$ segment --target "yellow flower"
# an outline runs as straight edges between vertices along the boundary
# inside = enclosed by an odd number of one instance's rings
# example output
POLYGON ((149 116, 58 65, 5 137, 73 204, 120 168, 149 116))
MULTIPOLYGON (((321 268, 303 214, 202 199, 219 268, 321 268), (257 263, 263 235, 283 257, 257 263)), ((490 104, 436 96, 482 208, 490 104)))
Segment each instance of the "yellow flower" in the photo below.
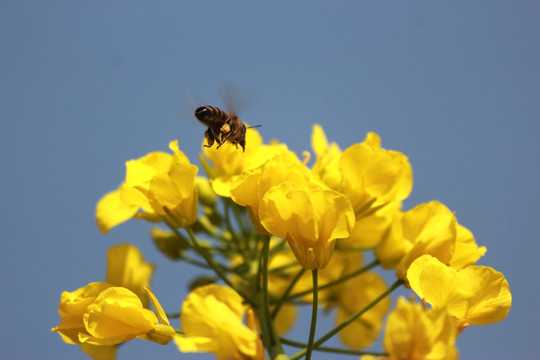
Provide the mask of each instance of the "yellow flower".
POLYGON ((270 188, 285 181, 289 181, 297 183, 307 182, 312 176, 309 171, 292 152, 286 150, 272 157, 261 166, 254 169, 245 171, 232 182, 230 190, 231 198, 238 204, 242 206, 246 206, 254 227, 259 233, 268 234, 260 223, 259 214, 259 208, 263 197, 270 188))
POLYGON ((135 246, 128 244, 122 244, 109 248, 107 255, 107 263, 106 282, 112 285, 124 287, 136 294, 141 300, 145 308, 149 307, 148 297, 145 288, 150 286, 151 278, 154 270, 154 266, 146 262, 141 252, 135 246))
POLYGON ((336 239, 349 236, 355 220, 354 213, 348 200, 345 196, 333 190, 327 189, 317 183, 311 182, 300 184, 285 182, 277 186, 272 187, 264 196, 260 205, 259 214, 261 223, 268 232, 279 237, 286 238, 296 258, 304 268, 312 270, 318 268, 324 269, 331 257, 336 239))
POLYGON ((212 284, 196 288, 185 299, 181 312, 181 326, 185 336, 177 335, 174 340, 181 352, 208 352, 215 353, 218 359, 224 359, 242 360, 257 357, 259 336, 255 331, 245 326, 242 321, 245 312, 241 297, 233 290, 225 286, 212 284))
MULTIPOLYGON (((388 288, 380 275, 373 273, 365 273, 351 280, 346 282, 346 287, 339 295, 336 323, 340 324, 369 304, 388 288)), ((338 333, 343 343, 350 347, 357 349, 368 347, 378 338, 382 325, 382 320, 387 313, 391 304, 391 299, 387 296, 376 305, 365 313, 355 321, 338 333)))
MULTIPOLYGON (((168 220, 174 227, 186 227, 194 223, 197 217, 198 203, 197 189, 195 185, 195 178, 198 170, 197 166, 190 164, 188 159, 184 157, 172 164, 168 172, 156 174, 150 181, 148 192, 148 199, 151 206, 155 213, 168 220)), ((173 150, 180 152, 177 148, 173 150)))
POLYGON ((485 266, 468 266, 458 271, 442 263, 437 259, 427 254, 413 261, 407 273, 409 284, 419 297, 423 299, 437 309, 445 309, 458 320, 460 330, 470 325, 483 325, 501 321, 507 316, 511 306, 511 294, 508 283, 503 274, 485 266))
MULTIPOLYGON (((457 336, 457 332, 452 318, 444 311, 432 309, 426 311, 419 304, 407 302, 404 298, 400 297, 395 309, 388 318, 386 328, 383 344, 386 351, 389 355, 386 359, 393 360, 453 360, 458 358, 457 350, 454 345, 457 336)), ((367 359, 363 356, 362 360, 367 359)))
POLYGON ((375 255, 385 269, 398 268, 396 273, 399 278, 404 279, 408 267, 415 259, 424 254, 430 254, 452 267, 458 269, 474 264, 486 251, 486 247, 478 247, 472 233, 465 227, 457 223, 455 216, 446 206, 436 201, 421 204, 404 213, 398 207, 388 206, 376 212, 375 216, 381 213, 389 219, 390 225, 382 236, 382 240, 375 249, 375 255))
POLYGON ((144 308, 138 296, 126 288, 120 287, 115 287, 109 283, 92 283, 71 293, 63 292, 59 307, 62 323, 51 330, 59 332, 63 339, 69 343, 84 343, 92 345, 113 345, 128 341, 136 337, 162 344, 168 343, 173 338, 175 331, 170 325, 161 306, 151 291, 146 287, 147 293, 158 314, 144 308))
POLYGON ((226 197, 231 197, 230 189, 233 182, 243 171, 253 169, 258 167, 276 154, 284 151, 288 151, 286 145, 274 142, 268 145, 263 145, 261 135, 254 129, 247 129, 246 136, 246 143, 248 144, 244 152, 228 142, 224 144, 218 149, 215 147, 208 148, 203 146, 203 153, 200 157, 201 163, 210 180, 212 187, 216 194, 226 197))
POLYGON ((335 142, 329 143, 321 126, 316 124, 313 128, 311 141, 313 150, 317 156, 315 164, 313 165, 312 172, 318 176, 323 182, 333 189, 340 190, 341 182, 341 174, 339 166, 339 160, 342 154, 341 150, 335 142))
POLYGON ((106 233, 113 227, 135 216, 141 217, 151 221, 159 221, 170 212, 175 217, 169 220, 176 226, 187 226, 195 221, 197 210, 197 194, 194 179, 198 170, 196 166, 191 164, 185 155, 179 150, 177 141, 172 141, 169 146, 173 153, 153 152, 139 159, 126 162, 126 179, 118 189, 105 195, 98 203, 96 209, 96 219, 101 232, 106 233))
POLYGON ((126 288, 118 287, 110 287, 100 293, 86 310, 83 319, 88 334, 80 333, 79 340, 90 344, 103 345, 112 345, 128 341, 136 337, 164 345, 173 339, 175 331, 170 325, 160 305, 147 287, 146 290, 157 312, 158 316, 153 312, 144 308, 138 296, 126 288))
POLYGON ((457 224, 457 228, 456 245, 454 254, 448 265, 457 270, 476 263, 480 257, 482 257, 486 252, 486 246, 479 247, 476 243, 475 239, 471 231, 459 224, 457 224))
POLYGON ((350 200, 355 212, 359 214, 371 208, 385 205, 390 202, 404 200, 412 190, 412 169, 406 156, 399 152, 381 148, 379 135, 369 132, 363 143, 353 145, 344 151, 339 161, 342 178, 342 191, 350 200))
MULTIPOLYGON (((387 232, 398 214, 400 214, 401 202, 393 202, 366 216, 357 216, 355 225, 351 233, 350 237, 340 240, 337 244, 338 247, 342 247, 346 249, 352 249, 365 250, 377 248, 385 236, 387 236, 387 232)), ((386 266, 382 256, 378 258, 384 266, 386 266)), ((389 250, 393 251, 397 250, 395 246, 392 246, 389 250)), ((392 257, 387 251, 385 256, 392 257)))
POLYGON ((112 360, 116 359, 116 354, 117 350, 115 345, 93 345, 82 343, 78 345, 82 351, 93 359, 96 360, 112 360))
POLYGON ((64 291, 61 295, 61 300, 59 304, 59 312, 61 319, 61 323, 51 330, 58 332, 64 341, 71 344, 79 344, 79 333, 87 333, 83 320, 83 316, 89 306, 101 292, 111 287, 113 285, 102 282, 94 282, 73 292, 64 291))
POLYGON ((405 213, 401 219, 401 234, 395 234, 402 239, 399 239, 403 256, 398 265, 396 271, 396 276, 401 279, 405 279, 407 270, 411 263, 417 258, 425 254, 429 254, 436 257, 444 263, 449 263, 453 256, 455 249, 457 230, 457 221, 453 213, 445 206, 441 203, 432 200, 432 202, 419 205, 405 213))

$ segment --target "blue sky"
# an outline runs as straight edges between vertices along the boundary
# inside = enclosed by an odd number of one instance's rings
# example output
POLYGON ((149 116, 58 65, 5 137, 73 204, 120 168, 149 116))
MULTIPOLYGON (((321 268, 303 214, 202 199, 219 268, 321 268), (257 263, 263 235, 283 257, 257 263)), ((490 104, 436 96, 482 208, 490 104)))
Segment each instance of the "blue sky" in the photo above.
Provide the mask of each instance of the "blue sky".
MULTIPOLYGON (((505 273, 513 294, 513 307, 507 319, 499 324, 468 328, 457 341, 462 359, 540 359, 539 264, 540 213, 539 209, 540 13, 538 2, 305 2, 67 2, 1 1, 0 6, 0 146, 2 157, 1 225, 4 230, 0 258, 2 297, 0 339, 0 357, 12 359, 85 359, 77 347, 66 345, 48 330, 59 322, 57 308, 61 292, 104 279, 106 250, 111 245, 128 241, 140 247, 148 260, 159 265, 152 286, 168 312, 179 309, 192 269, 164 260, 149 241, 149 225, 130 221, 104 236, 98 232, 93 216, 95 204, 104 193, 117 187, 124 177, 124 162, 156 150, 166 150, 169 140, 178 139, 182 150, 196 163, 205 129, 194 119, 188 93, 200 104, 220 105, 219 88, 225 79, 241 84, 240 98, 252 101, 240 114, 245 122, 264 125, 259 130, 266 141, 277 138, 299 153, 310 148, 311 124, 321 123, 330 139, 344 148, 363 140, 367 131, 377 131, 385 148, 403 151, 412 163, 415 184, 405 208, 435 199, 443 201, 489 250, 480 263, 505 273)), ((138 340, 121 347, 118 359, 181 358, 173 346, 162 347, 138 340)), ((188 356, 194 360, 214 357, 188 356)))

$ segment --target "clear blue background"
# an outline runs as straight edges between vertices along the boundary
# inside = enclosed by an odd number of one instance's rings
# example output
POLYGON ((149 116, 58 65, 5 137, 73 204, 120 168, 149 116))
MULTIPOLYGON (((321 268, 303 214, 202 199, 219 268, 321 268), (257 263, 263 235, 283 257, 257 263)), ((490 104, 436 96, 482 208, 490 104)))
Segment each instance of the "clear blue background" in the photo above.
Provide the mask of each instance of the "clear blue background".
MULTIPOLYGON (((265 140, 277 138, 299 153, 310 148, 311 124, 322 124, 330 138, 343 148, 363 140, 367 131, 380 133, 384 147, 405 152, 413 165, 415 184, 406 208, 434 199, 444 202, 489 250, 481 262, 506 274, 513 294, 513 308, 503 323, 467 329, 457 340, 462 359, 540 359, 539 213, 540 7, 538 2, 312 2, 67 2, 1 1, 0 10, 1 225, 2 229, 0 359, 84 359, 78 347, 64 344, 50 329, 59 322, 57 308, 61 292, 104 279, 106 250, 111 245, 128 241, 140 246, 148 260, 159 265, 152 286, 168 312, 177 311, 185 295, 185 283, 197 270, 168 262, 154 248, 148 237, 149 224, 133 221, 120 226, 104 237, 94 223, 94 205, 103 194, 117 187, 124 177, 124 162, 155 150, 166 150, 169 140, 179 139, 181 149, 197 164, 204 129, 193 117, 188 92, 200 104, 220 105, 219 86, 226 78, 241 84, 257 99, 240 114, 249 124, 264 124, 260 130, 265 140)), ((172 358, 208 359, 214 356, 180 355, 173 345, 163 347, 137 339, 119 349, 119 359, 172 358)))

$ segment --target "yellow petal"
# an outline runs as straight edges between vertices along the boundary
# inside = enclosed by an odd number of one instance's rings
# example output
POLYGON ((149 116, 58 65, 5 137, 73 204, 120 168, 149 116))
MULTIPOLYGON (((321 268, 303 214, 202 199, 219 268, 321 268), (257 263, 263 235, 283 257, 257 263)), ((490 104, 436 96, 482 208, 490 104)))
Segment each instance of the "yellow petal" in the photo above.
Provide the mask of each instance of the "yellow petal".
POLYGON ((124 287, 135 293, 142 301, 144 307, 148 307, 148 298, 143 288, 149 285, 155 267, 145 261, 143 255, 138 248, 130 244, 121 244, 110 248, 107 254, 107 267, 106 278, 107 282, 115 286, 124 287))
POLYGON ((261 135, 254 129, 247 129, 246 136, 246 149, 244 153, 241 149, 236 149, 231 143, 226 143, 217 150, 216 147, 208 148, 203 148, 204 156, 201 161, 207 174, 210 178, 210 182, 216 194, 226 197, 231 197, 230 189, 235 179, 245 171, 259 167, 275 155, 284 151, 288 151, 286 145, 277 143, 272 143, 268 145, 263 145, 261 135))
POLYGON ((319 155, 323 153, 327 150, 328 146, 328 141, 323 129, 320 125, 316 124, 312 126, 312 135, 311 142, 312 148, 315 153, 315 154, 319 155))
POLYGON ((453 213, 445 206, 441 203, 434 201, 428 203, 419 205, 405 213, 402 219, 402 225, 403 237, 413 246, 402 259, 396 270, 396 276, 401 279, 405 279, 407 270, 411 263, 417 258, 425 254, 431 255, 437 258, 444 264, 448 264, 453 256, 456 242, 456 228, 457 222, 453 213))
POLYGON ((136 160, 130 160, 126 162, 126 177, 125 181, 127 186, 138 188, 142 190, 147 189, 149 182, 153 177, 156 174, 168 171, 168 170, 173 159, 172 155, 167 153, 157 151, 159 152, 152 152, 136 160))
POLYGON ((429 255, 424 255, 415 260, 411 265, 407 274, 407 278, 412 289, 416 292, 418 296, 424 299, 434 307, 439 309, 446 308, 456 317, 461 318, 466 314, 470 298, 473 294, 460 288, 458 280, 458 272, 454 269, 447 266, 442 263, 436 258, 429 255))
POLYGON ((486 253, 486 246, 478 247, 477 245, 474 236, 468 229, 457 223, 457 229, 456 246, 454 254, 449 264, 452 267, 458 270, 470 265, 474 265, 478 260, 481 257, 486 253))
POLYGON ((120 196, 120 192, 117 190, 108 193, 101 198, 96 207, 96 213, 95 215, 99 230, 105 234, 112 228, 125 221, 133 217, 137 212, 139 207, 137 206, 123 201, 120 196))
POLYGON ((412 289, 435 308, 445 309, 462 324, 483 325, 500 321, 506 317, 511 307, 511 295, 508 283, 502 274, 488 267, 478 266, 470 266, 458 271, 443 264, 437 259, 428 255, 424 255, 412 263, 407 274, 407 278, 412 289))
POLYGON ((86 343, 83 343, 79 345, 82 351, 89 356, 94 360, 116 360, 116 346, 91 345, 86 343))
POLYGON ((100 293, 111 286, 110 284, 102 282, 93 282, 72 292, 64 291, 61 296, 61 300, 59 304, 59 311, 61 318, 61 323, 51 330, 58 332, 66 343, 79 344, 79 332, 86 332, 83 320, 83 316, 87 308, 95 299, 100 293))
POLYGON ((149 287, 145 287, 144 289, 150 299, 155 310, 160 323, 166 325, 170 325, 170 324, 165 312, 157 299, 154 294, 149 287))
POLYGON ((336 239, 349 236, 355 220, 350 203, 346 197, 339 193, 312 182, 300 184, 289 182, 285 182, 273 187, 265 194, 261 203, 259 212, 261 223, 272 235, 287 238, 293 252, 302 266, 307 269, 324 268, 330 259, 336 239))
POLYGON ((213 284, 196 288, 187 297, 182 307, 181 318, 182 329, 186 335, 185 337, 176 337, 175 342, 178 346, 180 351, 191 352, 191 351, 214 352, 219 359, 240 359, 255 356, 257 352, 259 337, 254 331, 241 324, 244 310, 241 297, 233 290, 227 287, 213 284))
POLYGON ((481 266, 470 266, 459 271, 459 278, 461 286, 475 295, 471 299, 466 321, 473 325, 482 325, 489 324, 501 321, 506 318, 511 307, 512 297, 508 283, 503 274, 489 267, 481 266))
MULTIPOLYGON (((373 273, 365 273, 351 281, 347 290, 340 294, 339 299, 339 307, 335 323, 340 324, 369 304, 377 297, 387 289, 386 284, 380 275, 373 273)), ((339 334, 340 338, 343 343, 352 348, 359 349, 370 346, 378 338, 382 325, 383 319, 390 307, 391 301, 388 296, 344 329, 339 334)))
POLYGON ((457 334, 453 319, 446 312, 439 310, 433 310, 425 311, 417 304, 413 303, 409 303, 403 298, 399 298, 395 309, 388 318, 384 340, 384 347, 392 359, 413 359, 448 360, 457 359, 457 352, 454 346, 457 334))
POLYGON ((154 328, 158 321, 154 313, 147 309, 144 309, 138 296, 127 289, 119 287, 112 287, 101 292, 91 305, 89 305, 83 318, 84 324, 90 336, 80 336, 80 341, 92 344, 112 345, 130 340, 137 336, 145 334, 154 328))
POLYGON ((343 182, 343 191, 349 198, 356 212, 365 211, 368 206, 380 206, 393 201, 400 201, 407 197, 412 188, 412 169, 406 156, 399 152, 387 150, 380 148, 380 138, 375 134, 371 132, 363 143, 353 145, 344 151, 339 161, 343 182))
POLYGON ((175 216, 171 220, 175 226, 182 227, 189 226, 196 220, 198 207, 197 196, 197 191, 195 185, 195 178, 198 168, 194 165, 179 162, 173 164, 168 172, 155 175, 150 182, 148 194, 149 201, 154 211, 164 217, 175 216))

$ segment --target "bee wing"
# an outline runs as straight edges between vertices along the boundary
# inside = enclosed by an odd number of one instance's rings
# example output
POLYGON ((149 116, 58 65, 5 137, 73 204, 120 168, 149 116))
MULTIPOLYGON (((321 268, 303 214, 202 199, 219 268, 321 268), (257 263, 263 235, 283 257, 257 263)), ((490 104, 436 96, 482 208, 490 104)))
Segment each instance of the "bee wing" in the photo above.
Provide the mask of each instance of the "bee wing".
POLYGON ((230 80, 222 80, 220 86, 220 96, 224 106, 227 112, 232 113, 237 115, 242 112, 251 105, 256 102, 257 98, 253 90, 249 89, 244 86, 230 80))

